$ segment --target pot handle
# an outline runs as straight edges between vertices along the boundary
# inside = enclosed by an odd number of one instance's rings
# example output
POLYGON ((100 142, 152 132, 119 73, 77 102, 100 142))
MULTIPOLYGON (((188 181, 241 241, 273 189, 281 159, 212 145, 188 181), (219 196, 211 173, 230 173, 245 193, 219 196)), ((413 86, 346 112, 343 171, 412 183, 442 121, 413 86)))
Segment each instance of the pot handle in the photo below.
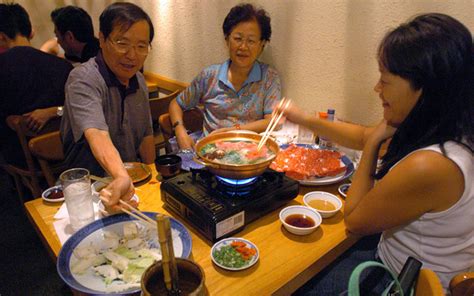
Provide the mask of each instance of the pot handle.
POLYGON ((210 163, 206 162, 201 158, 198 156, 194 156, 193 158, 193 162, 194 161, 197 163, 207 167, 218 169, 219 167, 220 166, 210 163))

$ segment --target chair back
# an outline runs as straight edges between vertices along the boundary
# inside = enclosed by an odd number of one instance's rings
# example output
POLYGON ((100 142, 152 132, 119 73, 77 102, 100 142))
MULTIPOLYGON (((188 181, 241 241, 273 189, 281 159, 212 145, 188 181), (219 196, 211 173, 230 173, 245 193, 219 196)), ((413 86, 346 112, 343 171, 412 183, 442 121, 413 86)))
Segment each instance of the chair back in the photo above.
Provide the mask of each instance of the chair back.
MULTIPOLYGON (((144 74, 145 80, 151 85, 156 86, 156 91, 159 93, 170 94, 176 91, 177 90, 182 91, 190 84, 175 80, 174 80, 164 76, 154 73, 145 70, 144 74)), ((155 90, 154 88, 153 91, 155 90)))
POLYGON ((188 86, 188 83, 181 82, 152 72, 145 71, 144 74, 150 93, 150 100, 149 100, 152 118, 154 125, 154 142, 158 152, 165 147, 165 141, 163 136, 160 131, 158 120, 161 115, 168 112, 168 108, 171 101, 183 90, 188 86))
POLYGON ((468 296, 474 295, 474 272, 465 272, 459 274, 452 278, 449 285, 450 291, 452 296, 468 296))
MULTIPOLYGON (((201 130, 203 125, 204 117, 202 110, 199 108, 193 108, 195 109, 188 110, 183 112, 183 118, 184 124, 189 131, 193 132, 201 130)), ((159 117, 159 124, 165 143, 165 149, 167 153, 171 153, 171 147, 169 143, 169 139, 175 136, 172 126, 171 120, 168 112, 159 117)))
POLYGON ((31 152, 37 159, 39 163, 44 176, 49 186, 54 186, 56 181, 55 174, 64 170, 63 164, 59 162, 64 161, 64 153, 59 131, 53 132, 35 137, 30 140, 28 145, 31 152), (54 165, 50 164, 54 162, 54 165))
POLYGON ((445 296, 444 291, 440 281, 436 273, 429 269, 421 269, 419 274, 418 279, 416 284, 415 295, 420 296, 445 296))
MULTIPOLYGON (((25 117, 18 115, 11 115, 6 118, 7 124, 16 134, 25 158, 26 168, 21 167, 11 164, 7 164, 5 167, 6 171, 16 178, 20 177, 23 184, 30 189, 34 197, 40 196, 42 191, 40 187, 39 177, 41 177, 42 173, 31 153, 28 147, 28 142, 31 138, 54 131, 58 131, 60 126, 61 118, 54 118, 48 121, 41 130, 36 132, 29 129, 25 117)), ((19 183, 15 180, 20 196, 23 200, 23 192, 21 188, 18 188, 19 183)))
POLYGON ((164 114, 169 112, 168 111, 170 102, 175 98, 176 98, 181 91, 177 90, 167 95, 160 98, 156 98, 152 99, 149 100, 152 119, 158 121, 159 117, 164 114))

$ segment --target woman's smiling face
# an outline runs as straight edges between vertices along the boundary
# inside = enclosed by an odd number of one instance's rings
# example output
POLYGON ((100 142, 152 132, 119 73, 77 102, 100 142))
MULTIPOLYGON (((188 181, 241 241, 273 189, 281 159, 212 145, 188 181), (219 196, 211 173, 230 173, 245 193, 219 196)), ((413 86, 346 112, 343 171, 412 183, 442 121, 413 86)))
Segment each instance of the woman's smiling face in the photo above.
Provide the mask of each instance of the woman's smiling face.
POLYGON ((391 126, 398 127, 405 119, 418 101, 422 93, 422 89, 416 90, 413 89, 409 81, 397 75, 391 73, 381 65, 379 70, 380 72, 380 78, 374 88, 374 89, 379 95, 379 97, 382 101, 382 105, 384 109, 384 118, 391 126))
POLYGON ((265 41, 261 41, 261 31, 257 21, 254 19, 249 21, 239 23, 234 27, 229 35, 226 39, 229 50, 230 59, 234 65, 243 68, 250 68, 263 50, 265 41))

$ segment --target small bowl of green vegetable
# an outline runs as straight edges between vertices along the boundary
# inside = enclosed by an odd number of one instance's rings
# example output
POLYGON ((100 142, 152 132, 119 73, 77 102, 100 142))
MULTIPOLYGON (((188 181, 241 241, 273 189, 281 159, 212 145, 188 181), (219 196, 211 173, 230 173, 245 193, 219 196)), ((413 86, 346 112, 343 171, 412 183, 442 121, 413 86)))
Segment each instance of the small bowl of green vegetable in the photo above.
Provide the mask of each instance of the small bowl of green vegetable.
POLYGON ((254 265, 259 260, 259 251, 255 244, 245 239, 232 237, 231 238, 227 238, 215 243, 211 249, 211 259, 216 265, 224 269, 235 271, 246 269, 254 265))

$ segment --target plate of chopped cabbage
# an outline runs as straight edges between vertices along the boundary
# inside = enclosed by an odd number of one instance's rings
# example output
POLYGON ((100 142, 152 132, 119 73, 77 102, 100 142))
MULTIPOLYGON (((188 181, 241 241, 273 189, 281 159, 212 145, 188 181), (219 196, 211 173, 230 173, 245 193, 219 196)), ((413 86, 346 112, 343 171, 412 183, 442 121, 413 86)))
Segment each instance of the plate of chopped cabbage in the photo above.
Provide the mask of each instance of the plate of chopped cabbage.
MULTIPOLYGON (((158 241, 156 229, 152 228, 125 214, 117 214, 95 221, 79 230, 65 242, 60 251, 57 262, 57 269, 60 276, 70 287, 81 292, 95 295, 100 294, 129 295, 140 291, 140 281, 142 273, 152 264, 156 261, 161 260, 161 251, 158 241)), ((172 235, 174 247, 174 252, 177 257, 188 258, 191 252, 192 244, 191 236, 185 226, 175 219, 170 217, 172 235)), ((157 213, 143 212, 148 216, 155 219, 157 213)))
POLYGON ((236 271, 246 269, 254 265, 259 260, 259 251, 255 244, 245 239, 241 238, 231 237, 232 238, 227 238, 215 243, 211 249, 211 260, 218 266, 227 270, 236 271))

